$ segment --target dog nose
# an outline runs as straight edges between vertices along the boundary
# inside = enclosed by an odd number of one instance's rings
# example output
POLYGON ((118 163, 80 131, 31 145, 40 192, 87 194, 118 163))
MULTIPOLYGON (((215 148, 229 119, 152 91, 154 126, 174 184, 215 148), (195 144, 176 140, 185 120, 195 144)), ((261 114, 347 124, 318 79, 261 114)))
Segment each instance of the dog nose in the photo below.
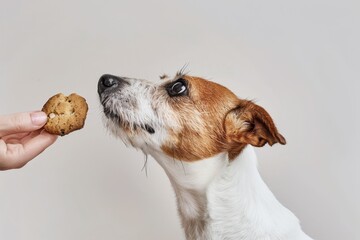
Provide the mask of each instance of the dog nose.
POLYGON ((109 89, 114 89, 119 86, 122 86, 125 82, 125 80, 119 77, 112 75, 109 74, 105 74, 101 76, 98 83, 98 93, 100 94, 106 90, 109 89))

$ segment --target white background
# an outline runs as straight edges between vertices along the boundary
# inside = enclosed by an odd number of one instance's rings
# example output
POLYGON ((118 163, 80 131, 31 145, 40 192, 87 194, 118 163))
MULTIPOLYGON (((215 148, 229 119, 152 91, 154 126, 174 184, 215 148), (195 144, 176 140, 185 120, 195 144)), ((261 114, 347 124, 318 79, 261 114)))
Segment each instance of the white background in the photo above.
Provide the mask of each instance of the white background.
POLYGON ((97 80, 104 73, 108 73, 157 81, 160 74, 173 74, 187 62, 191 74, 207 78, 227 86, 240 97, 253 99, 269 111, 288 144, 257 149, 261 174, 279 200, 299 217, 305 231, 314 238, 328 240, 360 240, 360 159, 359 155, 360 89, 360 1, 305 0, 301 1, 160 1, 28 1, 0 0, 0 114, 40 109, 49 97, 59 92, 67 93, 76 92, 86 98, 90 108, 85 128, 61 139, 22 169, 0 172, 0 240, 37 240, 122 239, 127 240, 150 239, 184 239, 177 215, 174 193, 165 174, 153 159, 149 158, 148 177, 141 169, 145 160, 142 153, 129 149, 108 134, 103 127, 97 95, 97 80))

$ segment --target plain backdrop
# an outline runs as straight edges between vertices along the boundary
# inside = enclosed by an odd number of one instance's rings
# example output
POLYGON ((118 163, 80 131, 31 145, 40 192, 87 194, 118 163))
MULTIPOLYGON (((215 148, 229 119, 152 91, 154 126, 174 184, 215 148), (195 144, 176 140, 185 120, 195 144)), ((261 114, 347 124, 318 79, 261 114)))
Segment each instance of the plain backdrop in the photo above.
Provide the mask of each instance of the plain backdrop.
POLYGON ((84 129, 58 139, 56 143, 22 169, 0 172, 0 240, 93 240, 97 239, 152 240, 184 239, 178 218, 173 190, 164 172, 153 159, 149 158, 147 175, 142 169, 145 159, 142 153, 125 147, 122 142, 109 135, 102 125, 100 106, 97 95, 97 81, 102 74, 108 73, 157 81, 162 73, 173 74, 187 63, 190 74, 213 80, 233 90, 239 97, 253 99, 269 111, 282 134, 286 137, 288 144, 257 149, 261 174, 278 199, 298 216, 305 232, 316 239, 333 240, 360 240, 360 155, 359 150, 360 124, 360 2, 356 0, 250 1, 133 1, 42 1, 0 0, 0 114, 25 111, 39 110, 49 97, 59 92, 66 94, 76 92, 86 98, 90 108, 84 129))

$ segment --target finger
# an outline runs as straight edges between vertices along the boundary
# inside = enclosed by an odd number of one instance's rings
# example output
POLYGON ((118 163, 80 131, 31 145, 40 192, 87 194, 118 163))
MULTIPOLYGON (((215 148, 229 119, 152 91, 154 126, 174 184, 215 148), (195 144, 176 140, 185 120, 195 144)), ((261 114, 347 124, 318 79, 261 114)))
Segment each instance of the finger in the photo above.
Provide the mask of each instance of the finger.
POLYGON ((7 143, 11 143, 11 141, 17 141, 15 140, 19 141, 24 138, 30 135, 33 132, 22 132, 24 133, 9 134, 11 135, 4 136, 0 139, 4 140, 7 143))
POLYGON ((5 141, 7 145, 12 144, 16 144, 16 143, 24 145, 22 144, 24 144, 29 140, 40 134, 45 129, 38 129, 38 130, 30 132, 20 133, 12 134, 2 137, 1 140, 5 141))
POLYGON ((41 131, 46 131, 43 129, 38 129, 38 130, 31 132, 27 133, 29 134, 25 136, 21 139, 21 143, 24 145, 29 141, 37 136, 43 132, 41 131))
POLYGON ((47 120, 47 116, 44 112, 39 111, 35 112, 18 113, 4 116, 0 116, 0 137, 15 133, 26 132, 33 131, 39 129, 43 126, 44 126, 47 120))
POLYGON ((57 139, 57 135, 55 135, 51 134, 44 130, 39 134, 39 135, 29 140, 23 145, 24 147, 24 156, 27 156, 21 161, 20 159, 20 165, 24 165, 29 161, 41 153, 48 147, 54 143, 57 139))
POLYGON ((48 147, 56 141, 57 137, 58 136, 50 134, 44 130, 40 133, 40 134, 31 139, 27 140, 23 145, 17 145, 16 148, 18 149, 12 149, 12 150, 7 157, 9 162, 9 168, 19 168, 23 166, 42 152, 48 147))

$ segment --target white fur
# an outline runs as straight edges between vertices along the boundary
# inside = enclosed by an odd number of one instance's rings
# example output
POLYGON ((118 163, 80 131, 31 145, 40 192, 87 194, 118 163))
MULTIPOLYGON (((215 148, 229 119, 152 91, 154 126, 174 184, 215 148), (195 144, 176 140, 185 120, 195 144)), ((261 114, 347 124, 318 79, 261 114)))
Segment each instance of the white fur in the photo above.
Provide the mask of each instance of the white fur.
MULTIPOLYGON (((130 84, 123 88, 122 88, 121 92, 114 92, 107 94, 108 100, 103 103, 104 107, 111 108, 113 112, 117 114, 123 121, 129 124, 132 129, 135 125, 140 126, 147 124, 152 126, 155 130, 155 134, 150 136, 146 131, 132 133, 131 131, 126 132, 120 127, 118 123, 109 118, 104 115, 103 118, 104 123, 108 130, 115 136, 121 138, 126 145, 132 144, 131 145, 136 148, 144 149, 150 146, 159 148, 164 141, 167 135, 165 129, 170 128, 175 129, 179 125, 176 118, 173 116, 173 112, 163 99, 164 91, 159 91, 159 85, 162 83, 155 84, 146 80, 123 78, 130 84)), ((105 97, 102 95, 101 100, 105 97)))
POLYGON ((191 163, 174 160, 159 152, 150 152, 164 169, 168 176, 176 193, 179 213, 188 239, 205 239, 209 240, 228 239, 257 240, 308 240, 312 239, 301 231, 298 219, 287 209, 278 202, 261 178, 257 169, 256 156, 252 146, 247 146, 238 158, 230 162, 226 154, 220 154, 216 156, 191 163))

